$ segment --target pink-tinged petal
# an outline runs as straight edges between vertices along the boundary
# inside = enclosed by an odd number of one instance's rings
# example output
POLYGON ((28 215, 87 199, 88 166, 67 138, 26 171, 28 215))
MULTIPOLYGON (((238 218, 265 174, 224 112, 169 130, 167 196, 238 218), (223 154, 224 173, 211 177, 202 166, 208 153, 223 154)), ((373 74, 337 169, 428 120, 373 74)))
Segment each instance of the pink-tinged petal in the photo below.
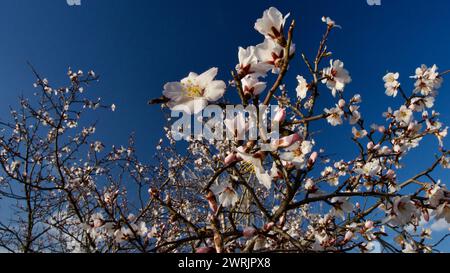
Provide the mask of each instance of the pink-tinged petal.
POLYGON ((225 167, 226 166, 228 166, 232 164, 241 160, 243 160, 235 153, 230 153, 224 160, 225 167))
POLYGON ((163 95, 168 98, 172 100, 178 100, 184 97, 183 93, 184 95, 183 86, 178 82, 170 82, 166 84, 165 83, 164 88, 163 95))
POLYGON ((275 142, 276 147, 281 148, 285 148, 289 147, 302 140, 302 139, 299 134, 296 133, 289 136, 285 137, 284 137, 280 139, 275 142))

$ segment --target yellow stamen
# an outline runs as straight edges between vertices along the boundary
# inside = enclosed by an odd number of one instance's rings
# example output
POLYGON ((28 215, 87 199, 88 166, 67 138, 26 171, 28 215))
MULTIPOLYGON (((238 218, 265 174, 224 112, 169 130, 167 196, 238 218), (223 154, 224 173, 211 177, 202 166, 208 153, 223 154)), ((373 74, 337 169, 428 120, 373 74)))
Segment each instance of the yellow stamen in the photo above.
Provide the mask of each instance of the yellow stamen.
POLYGON ((203 92, 204 90, 198 85, 189 80, 188 82, 183 84, 184 90, 187 96, 193 98, 201 97, 203 96, 203 92))

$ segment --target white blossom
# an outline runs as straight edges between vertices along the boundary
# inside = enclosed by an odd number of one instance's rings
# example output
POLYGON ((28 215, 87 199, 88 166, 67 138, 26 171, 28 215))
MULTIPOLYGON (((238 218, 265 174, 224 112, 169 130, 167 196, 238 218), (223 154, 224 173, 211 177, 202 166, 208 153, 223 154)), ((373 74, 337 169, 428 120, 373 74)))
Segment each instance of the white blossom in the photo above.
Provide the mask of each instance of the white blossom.
POLYGON ((437 72, 438 68, 435 64, 430 69, 426 65, 422 65, 422 66, 416 69, 415 75, 410 78, 416 79, 414 92, 419 93, 424 96, 436 96, 437 90, 441 87, 443 80, 437 72))
POLYGON ((344 67, 344 63, 339 60, 334 60, 336 61, 330 60, 330 67, 325 68, 323 71, 323 75, 324 79, 322 81, 332 92, 334 97, 338 91, 340 92, 344 91, 345 86, 352 81, 351 76, 350 78, 349 73, 344 67))
POLYGON ((270 7, 269 9, 264 11, 263 17, 257 20, 255 24, 255 29, 264 36, 268 39, 277 39, 283 36, 283 29, 287 19, 290 13, 283 17, 282 13, 278 9, 274 7, 270 7))
POLYGON ((395 117, 396 121, 400 123, 405 126, 410 124, 409 123, 412 121, 413 117, 413 112, 404 105, 402 105, 400 109, 394 112, 393 116, 395 117))
POLYGON ((241 47, 239 47, 238 57, 239 63, 236 68, 240 75, 245 76, 249 74, 253 74, 257 77, 258 76, 265 76, 267 72, 271 69, 271 65, 259 61, 255 53, 256 48, 254 46, 250 46, 245 49, 241 47))
POLYGON ((359 139, 364 138, 368 134, 366 130, 361 130, 361 131, 354 127, 353 126, 352 131, 353 135, 355 139, 359 139))
POLYGON ((248 75, 242 79, 242 85, 244 93, 244 95, 250 96, 254 96, 258 95, 262 93, 266 87, 266 83, 265 82, 261 82, 256 78, 252 75, 248 75))
POLYGON ((300 76, 297 76, 298 85, 296 89, 297 95, 298 98, 302 100, 306 98, 307 97, 307 93, 309 89, 309 86, 307 82, 304 77, 300 76))
POLYGON ((242 160, 243 160, 251 165, 253 169, 254 173, 260 184, 264 185, 269 190, 272 186, 272 179, 269 173, 265 170, 263 166, 263 161, 260 155, 254 155, 246 153, 243 148, 238 148, 240 149, 236 149, 236 151, 242 160))
POLYGON ((329 109, 324 109, 324 112, 328 115, 327 117, 327 121, 333 126, 335 126, 342 125, 343 121, 342 120, 342 116, 344 113, 341 108, 337 106, 337 107, 329 109))
POLYGON ((388 73, 383 77, 383 81, 385 82, 386 95, 396 97, 398 93, 398 89, 400 88, 400 84, 398 81, 399 77, 399 73, 388 73))
POLYGON ((231 184, 228 184, 223 183, 219 184, 216 184, 211 187, 211 191, 217 196, 218 196, 219 202, 222 206, 227 207, 233 207, 239 200, 238 196, 236 192, 233 188, 231 184))
POLYGON ((196 114, 202 111, 207 106, 208 102, 215 102, 223 96, 226 87, 225 82, 216 80, 214 80, 218 72, 218 68, 213 68, 199 75, 192 72, 185 78, 178 82, 170 82, 165 85, 163 95, 170 99, 168 106, 175 111, 183 111, 192 114, 196 114))

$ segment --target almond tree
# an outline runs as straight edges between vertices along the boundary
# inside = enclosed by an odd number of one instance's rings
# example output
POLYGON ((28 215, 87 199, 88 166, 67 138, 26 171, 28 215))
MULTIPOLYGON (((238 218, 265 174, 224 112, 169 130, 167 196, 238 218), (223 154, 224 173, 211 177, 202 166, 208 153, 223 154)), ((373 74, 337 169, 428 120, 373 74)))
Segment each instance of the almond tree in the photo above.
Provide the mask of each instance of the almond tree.
POLYGON ((11 210, 0 218, 0 248, 10 252, 171 252, 225 253, 260 252, 369 252, 377 242, 385 252, 435 252, 447 237, 433 238, 430 230, 423 228, 423 222, 443 219, 450 224, 449 191, 434 174, 438 167, 450 168, 449 152, 442 145, 448 129, 439 121, 439 115, 433 108, 446 71, 440 73, 437 67, 420 66, 412 78, 415 88, 409 93, 401 87, 399 73, 389 73, 383 78, 387 95, 403 102, 397 109, 388 109, 378 123, 368 127, 360 112, 362 101, 361 95, 348 95, 346 89, 352 79, 343 62, 335 58, 326 45, 338 24, 324 16, 325 32, 314 57, 299 53, 293 40, 295 24, 275 8, 269 8, 255 24, 255 29, 265 37, 261 44, 239 49, 237 67, 232 71, 230 83, 215 79, 219 69, 212 68, 201 74, 190 73, 185 79, 164 85, 163 97, 149 101, 196 119, 213 105, 225 116, 229 105, 240 105, 244 107, 277 106, 275 115, 264 121, 252 122, 252 117, 247 115, 228 116, 222 123, 212 122, 215 133, 226 132, 226 138, 200 137, 186 128, 179 132, 173 117, 167 117, 166 138, 158 142, 156 155, 145 163, 137 158, 132 136, 126 146, 114 146, 109 149, 95 137, 95 125, 83 117, 90 112, 104 109, 115 110, 115 105, 106 106, 98 99, 91 99, 89 86, 100 79, 94 72, 68 71, 68 87, 56 88, 34 70, 37 91, 34 99, 21 98, 19 110, 11 110, 11 121, 1 121, 0 148, 0 192, 2 211, 11 210), (360 153, 331 156, 315 140, 314 124, 342 125, 348 122, 354 127, 349 134, 360 153), (440 144, 428 168, 405 180, 400 180, 404 158, 427 137, 436 137, 440 144), (287 87, 286 75, 293 60, 302 61, 310 74, 297 76, 297 86, 287 87), (335 99, 335 104, 320 110, 318 101, 328 91, 335 99), (223 97, 227 89, 236 91, 241 101, 231 102, 223 97), (259 133, 257 139, 241 138, 250 134, 253 125, 259 133), (278 124, 279 130, 267 133, 265 124, 278 124))

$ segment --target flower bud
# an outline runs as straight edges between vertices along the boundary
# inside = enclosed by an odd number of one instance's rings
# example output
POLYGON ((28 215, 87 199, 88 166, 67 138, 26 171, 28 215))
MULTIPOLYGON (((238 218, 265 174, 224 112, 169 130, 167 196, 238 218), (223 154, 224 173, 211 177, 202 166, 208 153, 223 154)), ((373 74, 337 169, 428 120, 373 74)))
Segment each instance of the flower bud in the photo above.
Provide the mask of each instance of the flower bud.
POLYGON ((195 252, 196 253, 211 254, 216 253, 216 250, 214 248, 210 247, 199 247, 201 248, 197 248, 195 252))
POLYGON ((291 146, 297 142, 301 140, 301 138, 299 134, 296 133, 289 136, 285 137, 284 137, 276 141, 275 142, 275 146, 278 148, 286 148, 291 146))
POLYGON ((215 233, 214 236, 214 242, 215 248, 217 253, 222 253, 223 251, 223 240, 222 236, 218 233, 215 233))
POLYGON ((341 99, 340 99, 338 103, 338 105, 341 109, 345 107, 346 103, 345 100, 341 99))
POLYGON ((361 95, 360 94, 356 94, 351 100, 352 103, 361 103, 362 101, 361 95))
POLYGON ((257 229, 256 229, 253 227, 247 227, 243 230, 243 234, 244 238, 249 239, 253 238, 258 233, 257 229))
POLYGON ((270 223, 265 224, 263 229, 266 231, 270 231, 275 225, 275 224, 274 222, 270 222, 270 223))
POLYGON ((218 208, 217 202, 214 193, 211 191, 209 191, 206 197, 206 198, 208 201, 209 206, 212 212, 215 213, 217 212, 218 208))
POLYGON ((284 108, 280 108, 275 115, 275 117, 273 119, 274 122, 283 123, 285 121, 286 115, 286 110, 284 108))
POLYGON ((230 153, 224 160, 224 164, 227 166, 228 166, 240 160, 239 156, 236 153, 232 152, 234 153, 230 153))
POLYGON ((370 220, 369 220, 365 222, 364 228, 367 230, 371 230, 374 226, 374 222, 370 220))
POLYGON ((314 165, 315 163, 318 158, 318 154, 317 152, 313 152, 310 156, 310 157, 308 161, 308 166, 307 166, 310 170, 314 165))
POLYGON ((351 231, 347 231, 346 235, 345 233, 344 241, 347 242, 353 239, 354 235, 355 234, 351 231))

